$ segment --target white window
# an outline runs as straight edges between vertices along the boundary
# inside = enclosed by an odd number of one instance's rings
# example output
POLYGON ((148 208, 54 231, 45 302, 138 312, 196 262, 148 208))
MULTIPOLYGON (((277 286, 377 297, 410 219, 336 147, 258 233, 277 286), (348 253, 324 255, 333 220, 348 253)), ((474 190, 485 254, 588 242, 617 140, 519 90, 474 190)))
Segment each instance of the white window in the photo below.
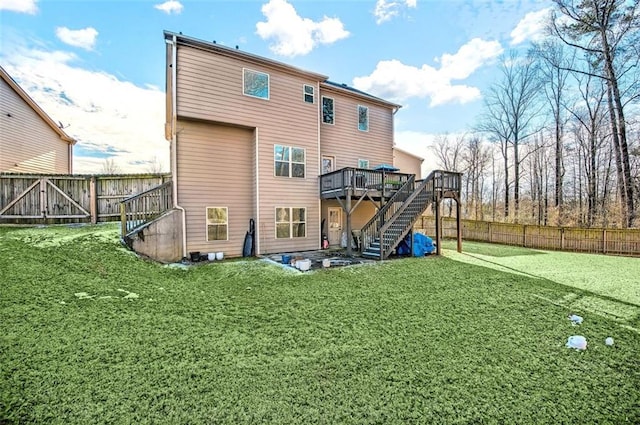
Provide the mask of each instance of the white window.
POLYGON ((228 240, 228 207, 206 207, 206 214, 207 236, 207 241, 228 240))
POLYGON ((368 131, 369 129, 369 112, 368 107, 364 106, 358 105, 358 130, 363 131, 368 131))
POLYGON ((303 89, 303 96, 304 102, 313 104, 315 99, 314 92, 314 87, 310 85, 304 84, 303 89))
POLYGON ((322 97, 322 117, 323 123, 330 124, 334 125, 334 99, 326 97, 322 97))
POLYGON ((244 68, 243 69, 243 94, 249 96, 269 100, 269 74, 244 68))
POLYGON ((365 159, 358 159, 358 168, 368 169, 369 167, 369 160, 365 159))
POLYGON ((278 145, 274 145, 274 172, 275 176, 286 177, 305 178, 305 160, 306 154, 304 148, 293 147, 278 145))
POLYGON ((306 208, 294 207, 276 207, 276 219, 275 223, 276 227, 276 239, 297 238, 302 238, 306 237, 306 208))

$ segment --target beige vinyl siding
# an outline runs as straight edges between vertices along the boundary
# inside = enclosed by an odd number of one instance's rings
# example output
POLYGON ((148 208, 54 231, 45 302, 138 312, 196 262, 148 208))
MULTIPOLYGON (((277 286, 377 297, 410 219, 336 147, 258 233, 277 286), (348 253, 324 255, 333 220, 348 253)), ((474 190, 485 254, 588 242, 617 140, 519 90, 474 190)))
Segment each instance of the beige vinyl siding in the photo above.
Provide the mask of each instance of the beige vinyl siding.
MULTIPOLYGON (((318 142, 318 101, 313 104, 304 102, 302 92, 304 83, 317 87, 317 82, 298 74, 259 63, 255 63, 186 46, 180 45, 178 51, 178 72, 177 95, 178 117, 191 118, 213 122, 222 122, 255 129, 258 161, 250 160, 251 171, 259 170, 247 187, 259 201, 256 229, 259 254, 290 250, 317 249, 320 242, 318 188, 319 161, 318 142), (307 238, 275 239, 275 207, 305 207, 307 211, 307 238), (274 172, 274 148, 276 144, 286 146, 304 148, 306 157, 305 178, 275 177, 274 172), (242 85, 243 67, 269 74, 269 100, 261 99, 243 95, 242 85), (258 182, 258 188, 252 188, 254 180, 258 182)), ((228 164, 244 166, 247 162, 246 157, 229 158, 228 164)), ((241 249, 244 232, 239 241, 232 241, 241 249)), ((183 146, 178 144, 178 156, 182 155, 183 146)), ((248 222, 243 226, 246 233, 248 222)), ((181 175, 191 171, 182 170, 181 175)), ((188 231, 188 242, 192 236, 188 231)), ((189 217, 186 223, 192 224, 189 217)))
POLYGON ((241 256, 244 238, 251 218, 255 218, 255 207, 253 191, 254 137, 254 130, 185 120, 179 120, 177 125, 178 163, 178 203, 186 210, 187 252, 199 251, 203 253, 223 251, 227 257, 241 256), (228 207, 228 241, 207 241, 206 228, 206 207, 228 207))
POLYGON ((393 165, 398 168, 399 168, 401 173, 411 174, 415 174, 417 180, 421 179, 421 168, 423 159, 409 153, 396 148, 394 148, 393 151, 394 156, 393 165))
POLYGON ((70 145, 60 137, 4 80, 0 78, 0 172, 45 173, 53 173, 66 174, 71 172, 70 165, 70 145))
POLYGON ((347 167, 357 167, 359 158, 368 160, 371 168, 382 163, 392 163, 393 159, 392 147, 393 143, 393 109, 376 104, 367 102, 366 98, 356 98, 323 86, 320 94, 334 99, 335 120, 334 125, 320 124, 321 140, 321 155, 336 156, 336 169, 347 167), (369 107, 369 130, 365 132, 358 130, 358 105, 369 107))

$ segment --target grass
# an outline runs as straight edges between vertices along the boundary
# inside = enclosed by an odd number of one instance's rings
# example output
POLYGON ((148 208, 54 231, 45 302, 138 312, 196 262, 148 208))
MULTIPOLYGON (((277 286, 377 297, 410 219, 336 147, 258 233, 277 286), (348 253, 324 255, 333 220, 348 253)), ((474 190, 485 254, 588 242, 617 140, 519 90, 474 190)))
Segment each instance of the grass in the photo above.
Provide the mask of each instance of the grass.
MULTIPOLYGON (((185 269, 168 267, 141 260, 119 246, 115 226, 32 229, 0 228, 0 423, 280 423, 370 424, 443 423, 638 423, 640 419, 640 339, 637 316, 619 317, 578 309, 568 301, 587 298, 630 305, 626 300, 523 273, 515 274, 447 258, 408 259, 300 274, 263 261, 225 261, 185 269), (587 336, 589 348, 582 353, 563 346, 569 336, 578 333, 587 336), (574 328, 566 317, 572 311, 584 315, 585 323, 574 328), (603 343, 608 335, 617 341, 612 348, 603 343)), ((553 255, 521 255, 515 257, 553 259, 553 255)), ((619 268, 635 264, 622 261, 619 268)))

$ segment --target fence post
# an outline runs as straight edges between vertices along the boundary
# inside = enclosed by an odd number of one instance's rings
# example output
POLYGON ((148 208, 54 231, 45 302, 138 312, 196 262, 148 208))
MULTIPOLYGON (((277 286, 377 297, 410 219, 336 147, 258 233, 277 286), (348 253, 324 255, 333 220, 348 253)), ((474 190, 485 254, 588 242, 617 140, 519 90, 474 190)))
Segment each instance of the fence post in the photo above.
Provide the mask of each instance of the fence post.
POLYGON ((47 212, 47 179, 43 177, 43 178, 40 179, 40 207, 41 217, 46 218, 47 212))
POLYGON ((565 230, 566 229, 562 228, 560 230, 560 250, 564 250, 565 244, 565 230))
POLYGON ((96 224, 98 220, 98 210, 97 212, 98 204, 97 195, 96 182, 96 178, 94 174, 90 178, 90 193, 89 195, 91 223, 96 224))
POLYGON ((523 225, 522 243, 522 246, 525 247, 527 246, 526 241, 526 230, 527 226, 525 225, 523 225))
POLYGON ((606 229, 603 229, 603 254, 606 254, 607 250, 607 233, 606 229))

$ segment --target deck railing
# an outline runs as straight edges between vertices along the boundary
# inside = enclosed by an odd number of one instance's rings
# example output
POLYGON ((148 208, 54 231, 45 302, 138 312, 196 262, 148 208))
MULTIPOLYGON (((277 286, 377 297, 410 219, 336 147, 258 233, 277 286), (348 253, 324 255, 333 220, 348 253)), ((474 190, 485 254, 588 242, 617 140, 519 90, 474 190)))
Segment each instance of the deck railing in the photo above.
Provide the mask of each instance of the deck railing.
POLYGON ((120 204, 121 226, 121 232, 123 237, 135 229, 149 222, 158 217, 173 207, 172 190, 172 182, 169 181, 161 185, 125 199, 120 204))
POLYGON ((320 176, 320 193, 326 195, 339 193, 343 194, 347 189, 351 189, 355 191, 361 191, 370 190, 382 192, 394 192, 408 180, 411 174, 398 173, 379 170, 374 170, 358 168, 345 168, 329 173, 320 176))

